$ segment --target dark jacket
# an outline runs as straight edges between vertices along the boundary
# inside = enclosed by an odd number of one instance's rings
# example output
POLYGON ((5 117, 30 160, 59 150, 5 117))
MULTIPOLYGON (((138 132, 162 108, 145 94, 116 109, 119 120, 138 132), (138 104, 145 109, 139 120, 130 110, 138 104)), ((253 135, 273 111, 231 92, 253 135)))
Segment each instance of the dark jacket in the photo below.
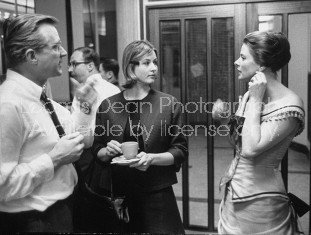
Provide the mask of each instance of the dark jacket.
MULTIPOLYGON (((177 101, 173 96, 151 89, 149 93, 141 102, 141 111, 140 116, 141 124, 144 130, 143 135, 144 145, 146 153, 155 153, 170 152, 174 158, 174 165, 168 166, 156 166, 152 165, 144 172, 134 168, 124 167, 120 167, 119 171, 114 172, 113 179, 120 178, 123 174, 123 180, 135 176, 135 181, 130 179, 127 183, 134 183, 135 190, 147 192, 162 189, 177 183, 176 171, 180 171, 179 170, 183 161, 187 160, 188 154, 188 146, 187 139, 183 132, 183 121, 182 104, 177 101)), ((105 147, 109 141, 114 140, 123 143, 123 134, 128 118, 126 103, 122 92, 103 101, 99 108, 97 116, 94 143, 92 149, 95 157, 101 148, 105 147)), ((97 159, 95 166, 95 171, 92 184, 94 190, 103 188, 109 191, 110 187, 109 175, 110 162, 102 162, 97 159)))

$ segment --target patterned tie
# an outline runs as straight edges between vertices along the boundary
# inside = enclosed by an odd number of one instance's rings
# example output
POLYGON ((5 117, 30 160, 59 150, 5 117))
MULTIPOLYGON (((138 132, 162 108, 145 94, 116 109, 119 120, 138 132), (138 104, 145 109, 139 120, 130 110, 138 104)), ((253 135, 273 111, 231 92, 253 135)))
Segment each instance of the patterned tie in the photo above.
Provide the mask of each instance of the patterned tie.
POLYGON ((59 120, 55 111, 53 105, 50 100, 49 100, 44 92, 42 92, 40 99, 43 103, 45 107, 49 113, 54 124, 56 128, 60 138, 64 136, 65 134, 65 132, 59 121, 59 120))

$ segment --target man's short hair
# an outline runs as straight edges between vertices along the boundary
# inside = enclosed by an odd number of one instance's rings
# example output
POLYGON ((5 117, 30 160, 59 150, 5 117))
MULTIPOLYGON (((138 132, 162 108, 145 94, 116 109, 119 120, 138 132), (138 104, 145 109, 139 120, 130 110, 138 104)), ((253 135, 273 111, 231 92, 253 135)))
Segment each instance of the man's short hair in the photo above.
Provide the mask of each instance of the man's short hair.
POLYGON ((100 63, 101 63, 103 68, 105 72, 110 71, 112 71, 115 77, 118 78, 119 71, 120 67, 119 69, 119 64, 117 60, 112 58, 101 58, 100 63))
POLYGON ((10 17, 4 21, 3 27, 4 41, 4 47, 7 63, 8 68, 13 67, 17 65, 26 61, 26 52, 29 48, 37 51, 41 49, 46 45, 38 33, 38 29, 40 25, 46 23, 54 25, 58 23, 58 20, 54 17, 46 15, 38 14, 22 14, 14 17, 10 17))
POLYGON ((81 47, 77 48, 73 51, 78 51, 82 52, 84 60, 87 61, 93 62, 97 70, 98 71, 99 71, 100 59, 100 58, 98 54, 94 49, 87 47, 81 47))

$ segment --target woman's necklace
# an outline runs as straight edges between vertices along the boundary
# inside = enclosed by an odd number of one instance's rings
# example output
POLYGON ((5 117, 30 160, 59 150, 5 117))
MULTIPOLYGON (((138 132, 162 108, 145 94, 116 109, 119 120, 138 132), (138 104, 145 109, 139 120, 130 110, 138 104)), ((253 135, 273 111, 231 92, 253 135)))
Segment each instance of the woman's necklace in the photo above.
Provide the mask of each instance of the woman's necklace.
POLYGON ((133 123, 130 117, 130 115, 128 115, 130 127, 130 135, 135 137, 135 138, 137 142, 139 141, 138 138, 141 134, 142 136, 141 121, 139 120, 137 125, 133 125, 133 123), (134 133, 134 128, 136 128, 136 133, 134 133))

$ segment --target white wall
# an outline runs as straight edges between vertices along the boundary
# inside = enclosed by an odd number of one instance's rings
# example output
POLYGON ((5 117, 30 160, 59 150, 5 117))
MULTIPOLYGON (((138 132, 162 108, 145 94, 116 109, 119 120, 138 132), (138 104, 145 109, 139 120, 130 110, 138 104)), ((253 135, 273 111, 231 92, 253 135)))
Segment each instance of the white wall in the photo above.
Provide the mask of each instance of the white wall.
MULTIPOLYGON (((46 0, 35 0, 35 12, 39 14, 45 14, 50 15, 56 17, 59 21, 58 25, 56 26, 60 36, 62 42, 62 46, 68 51, 67 34, 67 30, 66 11, 65 0, 52 0, 54 1, 46 0)), ((68 63, 68 56, 64 58, 62 64, 63 73, 62 76, 50 78, 49 81, 51 85, 53 99, 58 102, 67 102, 70 100, 69 83, 69 76, 67 67, 68 63)))
MULTIPOLYGON (((84 37, 84 31, 83 12, 83 0, 71 0, 72 27, 73 39, 73 49, 80 47, 85 46, 84 37)), ((70 57, 72 55, 68 55, 70 59, 70 57)))
MULTIPOLYGON (((35 0, 35 12, 41 14, 46 14, 51 15, 55 17, 59 20, 57 27, 62 43, 63 47, 68 51, 67 27, 66 10, 65 0, 35 0)), ((67 67, 69 59, 71 55, 67 55, 64 59, 62 64, 63 72, 62 76, 48 79, 51 85, 52 94, 55 101, 60 102, 66 102, 70 101, 70 93, 69 76, 67 67)), ((84 35, 83 12, 83 0, 71 0, 71 12, 73 47, 72 49, 79 47, 84 46, 84 35)))
POLYGON ((291 52, 292 56, 291 60, 289 64, 289 88, 296 92, 304 101, 304 106, 306 113, 306 122, 305 129, 302 134, 294 138, 294 142, 296 142, 304 145, 310 149, 310 144, 307 138, 307 130, 309 123, 307 122, 308 118, 307 113, 309 103, 307 99, 308 97, 308 92, 307 88, 308 80, 308 72, 311 72, 311 14, 294 14, 289 16, 289 35, 288 37, 291 44, 291 52))
POLYGON ((139 0, 116 0, 116 7, 117 29, 117 37, 118 43, 117 48, 118 52, 118 61, 120 66, 120 70, 119 77, 120 84, 123 84, 125 80, 122 70, 122 61, 123 51, 126 46, 131 42, 135 40, 140 39, 140 13, 139 0))

